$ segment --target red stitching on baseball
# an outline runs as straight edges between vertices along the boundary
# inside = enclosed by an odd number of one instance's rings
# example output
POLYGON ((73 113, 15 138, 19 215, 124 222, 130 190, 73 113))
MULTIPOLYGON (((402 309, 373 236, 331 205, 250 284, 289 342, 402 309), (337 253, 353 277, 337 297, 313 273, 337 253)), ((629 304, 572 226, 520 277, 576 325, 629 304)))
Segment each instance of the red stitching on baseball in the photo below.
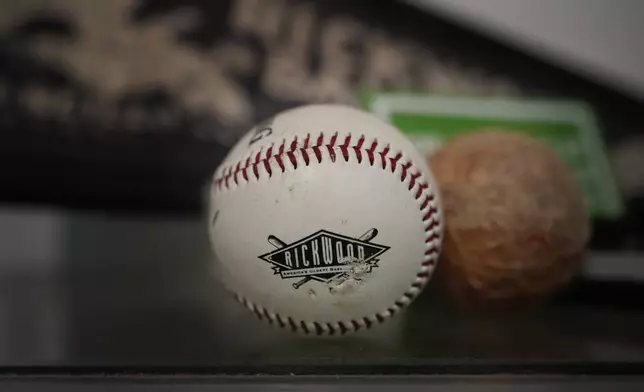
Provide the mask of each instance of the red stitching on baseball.
POLYGON ((402 166, 401 181, 403 183, 407 175, 408 170, 411 168, 413 162, 409 161, 404 165, 402 166))
POLYGON ((375 140, 371 143, 373 144, 365 151, 367 152, 371 167, 372 166, 374 165, 375 158, 374 154, 377 146, 377 140, 375 140))
POLYGON ((327 145, 332 147, 336 145, 336 142, 338 134, 336 131, 332 136, 329 144, 327 145))
POLYGON ((336 161, 336 154, 334 149, 332 145, 327 145, 327 148, 331 161, 334 162, 336 161))
POLYGON ((440 236, 438 233, 434 232, 427 237, 425 242, 428 243, 433 242, 431 241, 437 240, 441 237, 440 236))
MULTIPOLYGON (((285 172, 285 166, 282 160, 283 153, 281 153, 277 155, 276 154, 275 158, 282 172, 285 172)), ((282 151, 284 145, 283 144, 280 148, 280 151, 282 151)), ((268 159, 264 162, 268 163, 268 159)))
MULTIPOLYGON (((430 198, 428 197, 427 196, 421 205, 420 209, 423 210, 426 208, 430 201, 430 198)), ((417 198, 418 200, 418 197, 417 198)))
POLYGON ((289 151, 287 154, 288 157, 290 161, 293 166, 294 169, 297 169, 297 163, 295 155, 292 151, 289 151))
POLYGON ((294 320, 290 317, 288 317, 288 322, 290 326, 292 331, 296 331, 298 327, 297 326, 294 320))
POLYGON ((341 146, 341 148, 345 148, 346 150, 350 145, 351 137, 350 133, 345 139, 345 141, 341 146))
POLYGON ((411 176, 411 178, 410 183, 408 189, 409 190, 411 191, 415 185, 416 184, 416 180, 421 174, 422 173, 418 172, 411 176))
POLYGON ((266 172, 269 174, 269 178, 272 177, 272 170, 271 168, 268 160, 265 160, 263 161, 266 172))
POLYGON ((353 148, 355 153, 357 157, 358 163, 361 163, 362 161, 362 146, 364 142, 365 138, 364 135, 360 135, 362 136, 358 139, 358 143, 353 148))
POLYGON ((322 155, 319 147, 317 146, 315 146, 311 149, 313 149, 315 155, 318 162, 319 163, 321 163, 322 159, 322 155))
POLYGON ((234 176, 233 178, 234 180, 235 185, 239 185, 237 177, 240 170, 241 161, 239 161, 235 167, 234 176))
POLYGON ((432 230, 438 226, 439 226, 439 222, 437 220, 431 219, 433 220, 424 219, 424 223, 425 222, 429 221, 430 223, 425 229, 426 232, 432 230))
POLYGON ((295 150, 297 146, 297 136, 295 136, 290 146, 290 150, 291 152, 295 150))
POLYGON ((347 163, 349 160, 349 153, 348 148, 350 144, 351 136, 352 135, 348 135, 345 139, 345 141, 340 147, 343 157, 347 163))
POLYGON ((309 148, 310 137, 310 133, 307 133, 307 135, 304 142, 303 149, 305 149, 309 148))
POLYGON ((381 157, 382 168, 383 170, 386 169, 386 156, 390 149, 390 147, 388 143, 380 153, 379 153, 381 157))
MULTIPOLYGON (((436 264, 436 260, 434 259, 431 259, 424 261, 422 264, 423 267, 434 266, 436 264)), ((436 254, 438 253, 437 251, 436 254)))
POLYGON ((432 206, 424 216, 423 219, 425 221, 429 220, 432 216, 438 212, 436 208, 432 206))
POLYGON ((250 163, 250 157, 248 157, 245 162, 242 170, 242 174, 245 181, 248 181, 247 169, 250 163))
MULTIPOLYGON (((424 182, 422 183, 421 183, 415 196, 416 199, 418 199, 422 196, 422 192, 429 187, 428 183, 424 182)), ((424 207, 420 208, 423 209, 424 209, 424 207)))
POLYGON ((399 153, 393 158, 390 158, 391 164, 391 172, 393 173, 395 172, 395 168, 398 162, 402 157, 402 153, 401 152, 397 152, 399 153))

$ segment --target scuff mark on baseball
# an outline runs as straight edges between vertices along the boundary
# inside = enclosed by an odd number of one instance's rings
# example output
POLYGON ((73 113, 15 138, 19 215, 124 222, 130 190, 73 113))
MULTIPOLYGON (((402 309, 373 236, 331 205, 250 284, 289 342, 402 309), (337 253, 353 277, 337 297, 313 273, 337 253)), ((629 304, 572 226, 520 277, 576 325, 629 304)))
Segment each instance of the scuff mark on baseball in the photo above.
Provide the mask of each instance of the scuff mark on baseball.
POLYGON ((331 285, 329 288, 330 293, 340 295, 349 294, 357 290, 362 283, 363 278, 367 275, 371 267, 369 263, 356 257, 346 257, 343 262, 351 267, 345 274, 333 280, 331 285))

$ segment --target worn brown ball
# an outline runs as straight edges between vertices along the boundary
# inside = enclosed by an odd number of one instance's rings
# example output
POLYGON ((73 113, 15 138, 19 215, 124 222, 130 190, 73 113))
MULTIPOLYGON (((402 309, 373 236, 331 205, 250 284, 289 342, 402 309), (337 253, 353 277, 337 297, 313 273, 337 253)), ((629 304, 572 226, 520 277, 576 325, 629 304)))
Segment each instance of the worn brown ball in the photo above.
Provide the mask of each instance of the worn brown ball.
POLYGON ((444 207, 446 229, 442 257, 438 264, 434 281, 438 289, 452 304, 467 308, 496 309, 518 309, 541 304, 569 282, 578 270, 588 243, 590 227, 586 206, 576 177, 555 152, 534 138, 519 133, 495 130, 468 133, 450 140, 427 159, 436 178, 444 207))

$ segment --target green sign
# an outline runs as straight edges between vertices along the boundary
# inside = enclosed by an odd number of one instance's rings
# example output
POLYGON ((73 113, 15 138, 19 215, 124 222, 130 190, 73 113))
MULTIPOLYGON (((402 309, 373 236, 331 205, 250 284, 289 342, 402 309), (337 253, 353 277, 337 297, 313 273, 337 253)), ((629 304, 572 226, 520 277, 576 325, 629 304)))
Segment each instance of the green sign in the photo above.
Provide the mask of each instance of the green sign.
POLYGON ((409 137, 423 155, 429 155, 446 140, 457 135, 487 128, 496 128, 528 134, 546 143, 556 150, 574 172, 579 180, 592 216, 600 218, 616 218, 623 214, 623 201, 617 188, 593 111, 583 103, 575 101, 514 99, 491 97, 464 97, 401 93, 377 93, 363 96, 363 107, 398 128, 409 137))

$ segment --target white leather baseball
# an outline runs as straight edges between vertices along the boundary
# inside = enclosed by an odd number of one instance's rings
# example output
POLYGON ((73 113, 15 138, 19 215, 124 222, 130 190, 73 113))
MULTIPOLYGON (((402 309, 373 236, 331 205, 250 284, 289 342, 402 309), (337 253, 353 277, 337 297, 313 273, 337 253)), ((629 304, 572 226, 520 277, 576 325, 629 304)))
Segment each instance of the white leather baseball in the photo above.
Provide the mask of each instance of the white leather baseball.
POLYGON ((342 334, 368 328, 389 319, 415 299, 431 276, 441 248, 443 221, 440 200, 433 177, 423 158, 407 138, 396 129, 370 114, 354 108, 331 104, 316 104, 286 110, 256 126, 237 142, 215 172, 209 200, 209 236, 223 285, 242 303, 262 319, 293 331, 319 335, 342 334))

